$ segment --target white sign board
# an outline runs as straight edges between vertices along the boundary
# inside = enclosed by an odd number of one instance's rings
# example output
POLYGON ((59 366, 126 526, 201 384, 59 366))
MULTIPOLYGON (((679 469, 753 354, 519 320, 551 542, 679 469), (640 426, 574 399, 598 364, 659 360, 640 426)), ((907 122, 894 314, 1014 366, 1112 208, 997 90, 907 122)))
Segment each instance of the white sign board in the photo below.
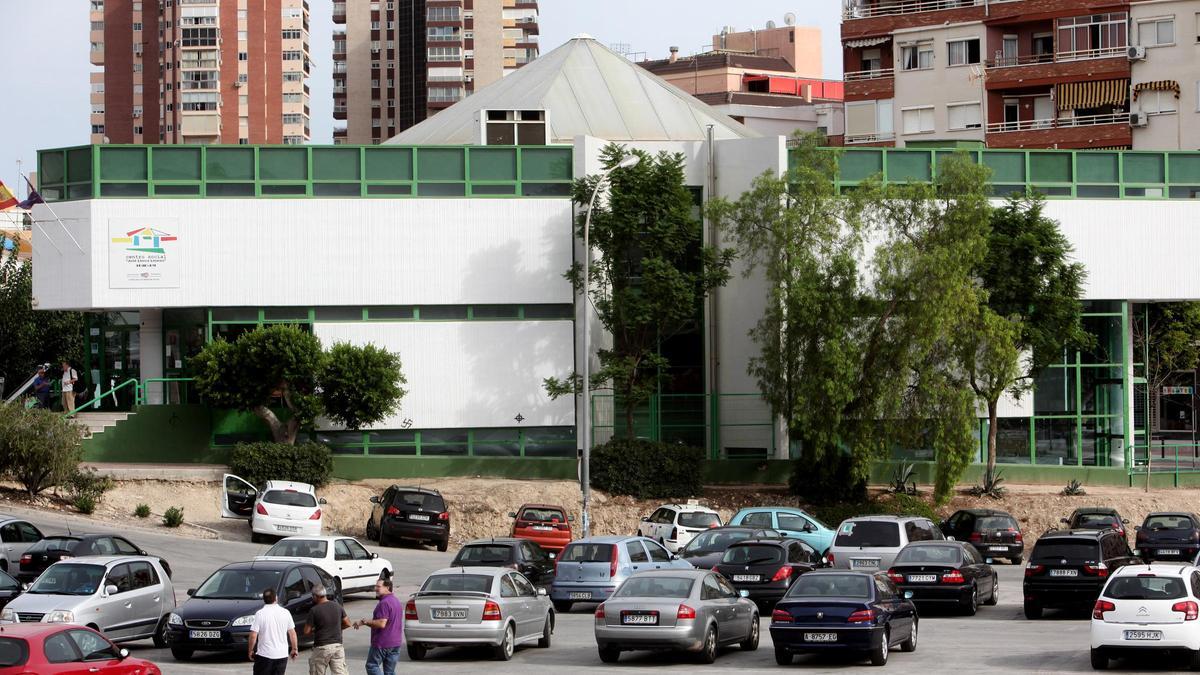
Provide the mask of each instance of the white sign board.
POLYGON ((143 218, 110 218, 109 223, 109 288, 176 288, 180 286, 182 246, 178 218, 157 217, 150 220, 143 218))

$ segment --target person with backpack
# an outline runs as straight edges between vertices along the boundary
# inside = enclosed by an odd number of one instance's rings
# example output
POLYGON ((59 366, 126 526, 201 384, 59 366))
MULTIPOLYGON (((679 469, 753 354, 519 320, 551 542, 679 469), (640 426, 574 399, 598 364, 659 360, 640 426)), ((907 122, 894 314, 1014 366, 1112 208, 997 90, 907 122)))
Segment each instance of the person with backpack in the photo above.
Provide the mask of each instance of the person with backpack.
POLYGON ((67 360, 62 360, 62 370, 61 387, 63 408, 64 412, 72 412, 75 408, 75 399, 74 386, 76 382, 79 382, 78 373, 72 368, 67 360))

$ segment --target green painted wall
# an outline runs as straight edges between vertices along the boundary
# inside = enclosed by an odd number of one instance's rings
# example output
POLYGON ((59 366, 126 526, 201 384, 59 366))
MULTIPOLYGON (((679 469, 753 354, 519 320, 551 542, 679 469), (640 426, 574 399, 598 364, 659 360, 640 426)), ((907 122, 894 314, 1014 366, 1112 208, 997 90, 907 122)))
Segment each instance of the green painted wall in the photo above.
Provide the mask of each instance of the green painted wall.
POLYGON ((208 407, 199 405, 148 405, 137 407, 130 418, 83 442, 84 460, 95 462, 127 462, 160 464, 181 463, 225 463, 228 458, 228 448, 212 448, 210 442, 211 417, 208 407))
POLYGON ((334 456, 334 475, 339 478, 351 480, 370 478, 432 478, 452 476, 480 476, 525 479, 577 479, 577 462, 571 459, 552 459, 526 458, 522 459, 475 457, 413 457, 403 458, 334 456))

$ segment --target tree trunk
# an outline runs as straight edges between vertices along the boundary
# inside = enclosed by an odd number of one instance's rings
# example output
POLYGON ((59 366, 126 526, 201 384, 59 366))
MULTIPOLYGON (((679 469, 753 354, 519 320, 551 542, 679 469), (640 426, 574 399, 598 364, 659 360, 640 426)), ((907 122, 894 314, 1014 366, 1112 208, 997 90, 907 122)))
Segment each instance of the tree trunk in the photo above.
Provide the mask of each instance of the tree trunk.
POLYGON ((294 444, 298 423, 294 417, 286 423, 282 422, 274 412, 268 407, 263 404, 254 408, 252 412, 266 423, 270 429, 274 442, 286 444, 294 444))
POLYGON ((996 399, 991 399, 987 401, 989 427, 988 428, 987 443, 987 459, 984 484, 984 488, 990 488, 995 478, 996 462, 997 458, 996 453, 997 431, 997 413, 998 407, 996 399))

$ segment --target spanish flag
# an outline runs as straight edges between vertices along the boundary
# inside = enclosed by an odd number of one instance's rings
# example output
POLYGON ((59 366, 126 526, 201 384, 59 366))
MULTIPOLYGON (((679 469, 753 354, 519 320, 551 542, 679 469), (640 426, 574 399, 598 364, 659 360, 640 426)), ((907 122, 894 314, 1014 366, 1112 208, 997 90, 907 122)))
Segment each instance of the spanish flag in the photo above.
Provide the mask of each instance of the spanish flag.
POLYGON ((14 207, 18 205, 19 201, 15 195, 0 180, 0 212, 14 207))

